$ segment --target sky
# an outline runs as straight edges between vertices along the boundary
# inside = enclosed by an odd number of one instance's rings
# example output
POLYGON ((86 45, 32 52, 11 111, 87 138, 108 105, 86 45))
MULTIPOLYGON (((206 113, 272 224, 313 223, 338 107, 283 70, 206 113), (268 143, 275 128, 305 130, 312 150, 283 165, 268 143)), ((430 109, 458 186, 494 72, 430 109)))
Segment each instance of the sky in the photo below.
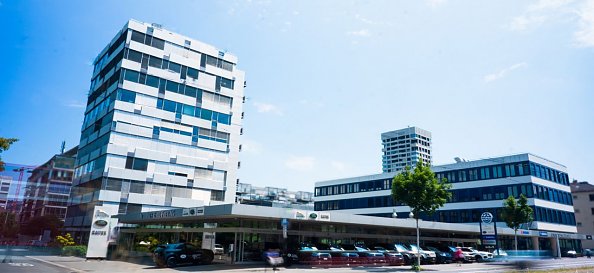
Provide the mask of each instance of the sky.
POLYGON ((164 28, 206 42, 239 57, 238 68, 246 72, 247 85, 239 182, 313 192, 315 181, 381 173, 381 133, 410 126, 417 126, 432 132, 433 165, 452 163, 454 157, 477 159, 529 152, 567 166, 571 179, 594 182, 594 89, 594 1, 550 0, 524 1, 457 1, 439 0, 417 1, 115 1, 19 1, 0 0, 0 57, 0 136, 21 139, 1 156, 7 162, 29 165, 41 164, 57 153, 63 140, 71 147, 78 144, 94 58, 130 18, 162 24, 164 28))

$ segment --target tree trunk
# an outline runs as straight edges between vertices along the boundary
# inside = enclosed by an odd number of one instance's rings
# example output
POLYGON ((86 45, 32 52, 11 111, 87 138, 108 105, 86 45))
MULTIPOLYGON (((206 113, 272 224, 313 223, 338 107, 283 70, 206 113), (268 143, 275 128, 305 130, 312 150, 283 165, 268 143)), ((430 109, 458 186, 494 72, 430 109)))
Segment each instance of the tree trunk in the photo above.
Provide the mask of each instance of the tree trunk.
POLYGON ((517 234, 517 230, 514 230, 514 234, 515 246, 515 250, 517 254, 518 249, 517 234))
POLYGON ((420 257, 421 259, 420 252, 420 245, 419 232, 420 234, 419 227, 419 220, 420 219, 416 218, 416 232, 417 250, 417 265, 419 266, 417 270, 417 272, 420 268, 420 257))

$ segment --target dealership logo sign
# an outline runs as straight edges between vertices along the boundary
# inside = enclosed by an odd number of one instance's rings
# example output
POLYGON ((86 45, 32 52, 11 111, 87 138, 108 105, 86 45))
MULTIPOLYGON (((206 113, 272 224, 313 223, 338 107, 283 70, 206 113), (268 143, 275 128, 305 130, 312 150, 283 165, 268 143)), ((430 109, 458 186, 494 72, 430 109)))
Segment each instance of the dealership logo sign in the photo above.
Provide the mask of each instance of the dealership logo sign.
POLYGON ((493 215, 489 212, 485 212, 481 214, 481 221, 486 224, 490 224, 491 223, 493 219, 493 215))

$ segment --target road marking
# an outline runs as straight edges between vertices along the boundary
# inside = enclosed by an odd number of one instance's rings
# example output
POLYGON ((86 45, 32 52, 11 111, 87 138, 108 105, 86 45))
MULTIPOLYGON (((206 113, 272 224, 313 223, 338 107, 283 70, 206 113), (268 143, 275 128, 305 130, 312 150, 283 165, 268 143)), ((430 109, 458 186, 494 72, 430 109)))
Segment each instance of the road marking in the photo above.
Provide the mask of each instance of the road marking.
POLYGON ((32 267, 35 265, 28 263, 7 263, 12 266, 27 267, 32 267))
POLYGON ((84 271, 74 268, 69 267, 56 263, 33 257, 29 256, 25 256, 25 257, 41 262, 46 263, 51 265, 69 270, 73 272, 82 273, 88 273, 84 271))

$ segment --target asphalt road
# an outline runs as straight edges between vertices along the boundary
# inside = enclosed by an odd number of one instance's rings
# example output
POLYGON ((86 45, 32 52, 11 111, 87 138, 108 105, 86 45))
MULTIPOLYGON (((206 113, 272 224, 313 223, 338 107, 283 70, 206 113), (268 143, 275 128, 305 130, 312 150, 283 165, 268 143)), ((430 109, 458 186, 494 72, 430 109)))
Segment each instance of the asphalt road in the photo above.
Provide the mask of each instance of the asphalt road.
POLYGON ((44 273, 71 273, 72 271, 58 266, 52 265, 46 262, 42 262, 26 256, 31 253, 27 249, 21 248, 14 248, 9 251, 5 249, 0 249, 0 272, 5 273, 31 273, 35 272, 44 273))

